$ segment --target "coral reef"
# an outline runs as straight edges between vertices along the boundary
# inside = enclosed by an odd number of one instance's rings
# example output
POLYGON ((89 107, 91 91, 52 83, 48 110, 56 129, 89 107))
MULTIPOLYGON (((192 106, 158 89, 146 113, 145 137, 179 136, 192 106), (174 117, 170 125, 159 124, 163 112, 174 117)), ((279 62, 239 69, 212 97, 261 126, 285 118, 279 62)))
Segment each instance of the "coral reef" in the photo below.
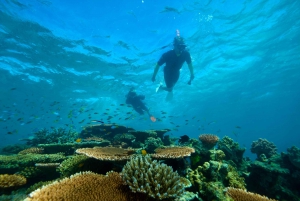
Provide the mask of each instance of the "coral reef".
POLYGON ((163 143, 161 139, 159 138, 149 137, 146 141, 145 139, 144 148, 148 153, 153 153, 155 149, 163 146, 163 143))
POLYGON ((172 147, 166 147, 158 148, 154 151, 156 152, 155 154, 151 154, 152 157, 158 159, 166 159, 177 158, 181 158, 189 156, 191 156, 191 153, 194 153, 195 151, 194 149, 190 147, 185 147, 176 146, 172 147))
POLYGON ((217 143, 219 141, 219 137, 213 134, 201 134, 200 136, 199 134, 199 139, 202 143, 207 150, 208 148, 208 150, 213 148, 217 143))
POLYGON ((198 191, 201 198, 205 200, 219 200, 217 201, 229 200, 229 198, 224 192, 225 186, 229 186, 244 189, 246 185, 243 177, 239 176, 237 170, 232 166, 228 164, 211 160, 211 161, 203 163, 203 166, 199 166, 194 170, 188 169, 187 177, 191 182, 193 184, 193 188, 198 191))
POLYGON ((245 151, 245 148, 241 148, 238 143, 233 141, 233 139, 232 139, 227 136, 224 136, 218 143, 218 149, 222 150, 225 154, 226 155, 225 160, 230 160, 234 162, 235 164, 235 166, 239 167, 243 165, 244 160, 243 159, 243 155, 245 151))
POLYGON ((248 192, 245 190, 240 189, 236 188, 228 187, 227 190, 227 194, 235 201, 277 201, 274 199, 270 199, 267 197, 254 193, 248 192))
POLYGON ((135 150, 131 149, 126 149, 111 147, 96 147, 92 148, 86 148, 78 149, 77 148, 76 153, 81 154, 83 154, 89 157, 94 158, 99 160, 108 161, 118 161, 127 160, 129 159, 131 155, 135 153, 135 150))
POLYGON ((30 147, 32 148, 28 148, 23 150, 18 153, 19 154, 41 154, 45 151, 44 150, 43 148, 35 147, 30 147))
POLYGON ((82 166, 83 168, 84 164, 89 157, 88 157, 84 155, 75 155, 63 161, 60 165, 58 169, 62 176, 66 177, 71 176, 71 175, 76 173, 82 171, 82 166))
POLYGON ((17 174, 12 175, 6 174, 1 174, 0 177, 0 188, 9 188, 19 186, 25 185, 26 183, 26 178, 24 176, 20 175, 15 175, 17 174))
POLYGON ((74 175, 69 178, 65 178, 59 181, 56 181, 32 192, 29 196, 25 201, 49 200, 56 201, 62 200, 75 201, 81 200, 88 201, 101 201, 105 200, 116 201, 125 201, 130 200, 143 201, 149 200, 146 195, 138 193, 132 193, 129 191, 128 186, 124 185, 120 175, 115 172, 109 172, 106 176, 97 174, 90 172, 82 172, 74 175))
POLYGON ((33 138, 25 139, 23 140, 26 140, 28 145, 35 146, 36 146, 39 144, 44 144, 59 143, 57 144, 73 142, 78 138, 78 133, 75 131, 71 129, 68 130, 63 128, 53 128, 50 130, 44 128, 34 133, 34 137, 33 138))
POLYGON ((251 151, 252 153, 256 153, 258 158, 259 158, 260 155, 263 154, 268 158, 269 158, 277 153, 277 149, 274 143, 270 142, 269 141, 265 139, 260 138, 256 141, 253 141, 251 145, 251 151))
POLYGON ((132 157, 130 161, 127 162, 122 171, 122 176, 123 180, 129 187, 134 193, 139 192, 148 194, 151 197, 161 200, 167 198, 179 198, 184 191, 186 181, 182 182, 178 173, 177 172, 173 172, 172 168, 164 164, 157 162, 156 160, 152 161, 150 156, 142 156, 140 155, 132 157))
POLYGON ((24 144, 13 144, 15 145, 10 145, 3 147, 1 151, 4 153, 15 154, 16 154, 25 149, 29 148, 29 146, 24 144))
POLYGON ((287 154, 290 161, 296 168, 300 169, 300 149, 294 146, 291 146, 293 147, 287 149, 287 154))
POLYGON ((62 154, 27 154, 23 155, 17 154, 19 155, 10 155, 8 156, 4 155, 0 155, 0 173, 3 174, 8 174, 15 173, 19 171, 23 171, 25 168, 30 167, 35 167, 36 162, 37 163, 59 163, 63 161, 66 157, 62 154))
POLYGON ((185 144, 189 142, 190 138, 189 136, 185 135, 182 136, 181 135, 178 141, 179 144, 185 144))

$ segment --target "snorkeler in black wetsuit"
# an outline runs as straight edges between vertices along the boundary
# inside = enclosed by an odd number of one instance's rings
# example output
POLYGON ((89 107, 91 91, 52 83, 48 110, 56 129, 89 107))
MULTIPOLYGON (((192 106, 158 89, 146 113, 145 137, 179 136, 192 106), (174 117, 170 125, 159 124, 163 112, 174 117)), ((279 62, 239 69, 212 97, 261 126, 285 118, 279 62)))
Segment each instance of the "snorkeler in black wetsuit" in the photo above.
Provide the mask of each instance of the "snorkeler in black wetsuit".
POLYGON ((141 115, 145 114, 143 113, 146 112, 150 117, 149 109, 148 109, 143 101, 145 98, 145 96, 143 95, 137 95, 137 94, 133 88, 132 87, 126 96, 126 104, 129 104, 133 106, 134 110, 140 114, 141 115))
POLYGON ((180 69, 185 61, 188 65, 190 72, 190 79, 188 83, 190 85, 192 80, 194 79, 193 65, 192 65, 190 53, 186 50, 186 46, 182 37, 178 36, 176 36, 173 41, 174 49, 167 52, 163 54, 157 63, 153 73, 152 80, 154 83, 156 75, 159 69, 159 67, 165 63, 166 64, 164 68, 164 76, 166 87, 162 86, 158 88, 161 89, 165 90, 169 92, 168 97, 169 95, 172 99, 172 91, 174 86, 178 80, 180 73, 180 69))

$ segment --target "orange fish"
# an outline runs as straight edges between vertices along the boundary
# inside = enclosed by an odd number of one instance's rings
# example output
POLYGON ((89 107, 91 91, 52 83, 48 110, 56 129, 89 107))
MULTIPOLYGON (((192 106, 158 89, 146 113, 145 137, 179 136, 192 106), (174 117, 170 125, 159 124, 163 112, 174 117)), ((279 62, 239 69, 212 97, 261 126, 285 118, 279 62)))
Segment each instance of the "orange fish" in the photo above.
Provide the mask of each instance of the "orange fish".
POLYGON ((79 138, 75 140, 78 144, 79 143, 83 140, 80 138, 79 138))
POLYGON ((156 118, 153 116, 150 117, 150 118, 152 122, 156 122, 156 118))

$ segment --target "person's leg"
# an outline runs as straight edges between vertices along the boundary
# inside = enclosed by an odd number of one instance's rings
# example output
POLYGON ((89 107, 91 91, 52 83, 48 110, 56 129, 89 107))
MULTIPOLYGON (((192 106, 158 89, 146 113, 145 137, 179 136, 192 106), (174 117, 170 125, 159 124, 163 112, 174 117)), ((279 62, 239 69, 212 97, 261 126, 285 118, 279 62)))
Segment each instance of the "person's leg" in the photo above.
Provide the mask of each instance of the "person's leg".
POLYGON ((164 73, 164 77, 166 85, 166 88, 164 90, 171 92, 172 91, 174 86, 177 82, 179 78, 180 72, 179 74, 179 70, 178 72, 173 72, 169 70, 165 70, 164 73))

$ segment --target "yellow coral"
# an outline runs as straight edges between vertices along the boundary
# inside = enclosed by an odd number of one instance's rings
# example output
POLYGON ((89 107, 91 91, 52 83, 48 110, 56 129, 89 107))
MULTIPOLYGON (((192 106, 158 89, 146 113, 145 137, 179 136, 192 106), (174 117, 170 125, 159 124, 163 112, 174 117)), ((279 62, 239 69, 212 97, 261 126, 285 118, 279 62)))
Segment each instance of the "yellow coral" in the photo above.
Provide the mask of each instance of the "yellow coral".
POLYGON ((227 190, 227 194, 235 201, 277 201, 273 199, 270 199, 267 197, 257 194, 249 192, 245 191, 247 190, 238 189, 230 187, 228 187, 227 190))
POLYGON ((0 188, 8 188, 12 187, 21 186, 25 184, 26 184, 26 178, 24 176, 18 175, 13 175, 4 174, 0 175, 0 188))

